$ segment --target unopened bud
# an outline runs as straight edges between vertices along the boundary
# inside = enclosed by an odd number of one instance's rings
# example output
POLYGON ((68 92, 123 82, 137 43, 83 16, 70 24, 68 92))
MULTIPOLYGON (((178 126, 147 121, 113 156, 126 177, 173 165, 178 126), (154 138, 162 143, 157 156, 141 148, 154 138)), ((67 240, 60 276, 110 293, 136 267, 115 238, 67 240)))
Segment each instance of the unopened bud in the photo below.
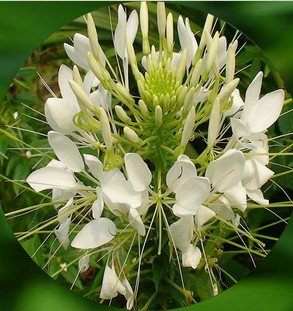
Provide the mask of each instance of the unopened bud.
POLYGON ((167 16, 166 34, 167 40, 167 48, 170 53, 173 51, 173 44, 174 40, 173 35, 174 37, 173 24, 173 17, 172 13, 169 13, 167 16))
POLYGON ((221 114, 220 107, 220 101, 218 97, 217 97, 213 104, 210 117, 208 129, 208 147, 212 147, 214 144, 216 140, 218 135, 221 117, 220 112, 221 114))
POLYGON ((188 91, 185 98, 183 108, 183 113, 187 113, 191 109, 195 102, 195 87, 191 87, 188 91))
POLYGON ((237 87, 239 83, 240 79, 238 78, 236 78, 224 86, 221 90, 218 96, 219 96, 220 103, 221 102, 226 102, 233 92, 237 87))
POLYGON ((184 147, 185 147, 191 138, 193 133, 193 129, 195 121, 195 107, 192 107, 189 112, 185 121, 185 122, 182 134, 181 141, 180 145, 184 147))
POLYGON ((197 85, 202 72, 202 59, 200 59, 196 64, 193 70, 190 81, 190 84, 194 86, 198 86, 197 85))
POLYGON ((87 60, 89 65, 91 69, 95 75, 101 82, 110 80, 110 76, 108 72, 105 70, 103 70, 103 67, 100 61, 99 63, 89 51, 87 54, 87 60))
POLYGON ((148 12, 147 3, 143 1, 142 3, 141 1, 140 12, 140 23, 143 40, 143 51, 144 55, 146 55, 150 53, 150 47, 148 39, 148 26, 149 28, 148 12))
POLYGON ((145 117, 147 117, 149 115, 147 106, 146 105, 144 101, 140 99, 138 103, 139 107, 140 110, 145 117))
POLYGON ((105 111, 101 106, 99 109, 100 114, 99 116, 101 128, 103 138, 107 149, 110 150, 112 149, 113 145, 113 139, 112 135, 109 121, 107 115, 105 111))
POLYGON ((77 66, 75 64, 73 67, 73 79, 80 87, 84 88, 84 84, 81 77, 80 73, 77 66))
POLYGON ((158 29, 159 35, 161 38, 165 36, 166 22, 166 15, 165 6, 164 2, 158 2, 157 5, 157 19, 158 29))
POLYGON ((115 111, 118 117, 122 122, 127 123, 131 122, 131 118, 130 118, 122 107, 118 105, 115 106, 115 111))
POLYGON ((155 94, 153 97, 153 106, 155 107, 159 106, 160 102, 159 104, 159 99, 155 94))
POLYGON ((162 123, 163 115, 162 108, 160 106, 156 106, 155 111, 155 120, 158 125, 161 125, 162 123))
POLYGON ((237 40, 233 42, 235 43, 231 43, 228 48, 227 52, 226 71, 226 83, 228 83, 232 81, 234 77, 235 71, 235 59, 236 51, 238 43, 237 40))
POLYGON ((134 143, 139 143, 141 140, 138 136, 135 131, 126 126, 125 126, 123 130, 125 137, 130 141, 134 143))
POLYGON ((205 73, 208 74, 212 68, 214 63, 216 59, 218 49, 219 37, 219 32, 216 32, 213 39, 212 40, 211 44, 208 50, 208 53, 206 65, 206 69, 205 73))
POLYGON ((126 87, 125 87, 119 82, 115 84, 115 86, 117 93, 119 93, 124 100, 129 103, 133 103, 134 100, 133 99, 126 87))
POLYGON ((93 111, 95 110, 95 107, 91 101, 88 95, 82 87, 76 82, 72 80, 69 80, 69 83, 72 90, 78 99, 81 104, 90 110, 93 111))
POLYGON ((133 45, 130 40, 128 36, 126 36, 126 45, 127 51, 129 62, 132 65, 130 66, 136 65, 137 67, 137 62, 135 52, 133 46, 133 45))
POLYGON ((202 50, 206 44, 206 36, 207 32, 209 35, 211 32, 212 27, 214 18, 214 16, 210 14, 208 14, 205 23, 201 39, 199 46, 199 49, 202 50))
POLYGON ((100 47, 98 41, 98 37, 95 24, 93 18, 91 14, 87 14, 87 29, 90 43, 93 53, 94 57, 99 57, 100 51, 100 47))

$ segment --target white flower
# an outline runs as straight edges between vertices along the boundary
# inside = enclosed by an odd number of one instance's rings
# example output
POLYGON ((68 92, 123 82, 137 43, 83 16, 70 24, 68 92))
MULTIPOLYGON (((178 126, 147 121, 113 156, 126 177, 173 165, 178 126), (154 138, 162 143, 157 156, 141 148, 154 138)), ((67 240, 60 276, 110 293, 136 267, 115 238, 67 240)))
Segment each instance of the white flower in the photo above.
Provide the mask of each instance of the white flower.
POLYGON ((196 169, 194 165, 191 161, 188 156, 182 154, 171 168, 167 174, 166 179, 167 185, 175 194, 175 203, 173 207, 173 213, 178 216, 195 215, 197 211, 200 207, 203 202, 208 198, 210 191, 210 183, 208 179, 204 177, 197 177, 196 169))
POLYGON ((46 101, 45 106, 45 115, 48 122, 52 129, 65 134, 69 134, 77 129, 73 122, 73 119, 76 114, 80 112, 80 108, 75 95, 71 89, 68 81, 73 79, 73 74, 71 69, 64 65, 61 65, 58 76, 58 82, 62 98, 50 98, 46 101))
POLYGON ((137 229, 140 235, 145 235, 145 229, 140 216, 141 215, 146 213, 148 205, 148 186, 150 185, 152 177, 151 173, 147 165, 138 154, 132 153, 125 154, 125 165, 128 181, 123 175, 115 176, 119 178, 109 178, 102 183, 103 197, 108 207, 115 215, 119 215, 123 214, 128 217, 132 226, 137 229))
POLYGON ((113 264, 112 268, 111 268, 107 265, 105 269, 103 279, 102 286, 100 294, 100 298, 108 300, 116 297, 119 293, 123 295, 126 295, 126 289, 124 285, 122 284, 117 275, 113 264))
POLYGON ((92 52, 92 51, 89 39, 85 36, 81 34, 77 33, 74 35, 73 42, 73 46, 70 45, 66 43, 64 45, 65 50, 68 56, 75 64, 84 69, 89 70, 89 67, 86 56, 88 52, 92 52))
MULTIPOLYGON (((230 149, 224 153, 221 157, 216 160, 212 161, 208 166, 205 174, 209 179, 215 191, 223 194, 228 201, 230 205, 234 205, 242 211, 246 210, 246 191, 241 182, 243 176, 245 160, 244 156, 242 152, 234 149, 230 149)), ((221 200, 211 205, 211 208, 224 200, 219 199, 221 200)), ((221 209, 225 208, 226 204, 224 203, 221 209)), ((219 212, 219 208, 213 211, 219 212)))
POLYGON ((259 99, 260 95, 263 73, 259 72, 249 86, 246 92, 245 101, 241 115, 239 119, 231 118, 231 124, 233 132, 236 138, 242 138, 240 137, 250 136, 251 134, 265 132, 278 118, 281 112, 284 100, 284 91, 280 89, 267 94, 260 98, 259 99))
POLYGON ((183 267, 190 267, 194 269, 196 269, 199 263, 202 256, 201 252, 199 248, 194 246, 195 245, 190 244, 188 250, 182 254, 182 263, 183 267))

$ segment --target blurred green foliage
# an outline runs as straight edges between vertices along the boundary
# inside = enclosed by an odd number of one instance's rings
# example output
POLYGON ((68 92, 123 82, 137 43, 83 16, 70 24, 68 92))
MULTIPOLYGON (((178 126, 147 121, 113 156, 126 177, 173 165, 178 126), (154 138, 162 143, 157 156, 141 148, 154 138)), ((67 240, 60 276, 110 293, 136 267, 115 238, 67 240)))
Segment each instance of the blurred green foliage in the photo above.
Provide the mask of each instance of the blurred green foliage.
MULTIPOLYGON (((0 132, 0 168, 1 174, 12 180, 23 180, 39 161, 33 148, 46 148, 47 144, 46 137, 31 133, 35 130, 45 134, 49 128, 45 124, 41 124, 33 118, 45 120, 40 114, 43 110, 43 104, 50 95, 40 81, 37 71, 42 76, 58 96, 57 77, 58 68, 61 63, 70 64, 65 54, 62 46, 63 42, 68 42, 75 32, 85 33, 84 18, 80 18, 55 33, 50 37, 31 55, 22 68, 16 75, 4 101, 0 108, 0 128, 10 125, 9 131, 16 134, 30 145, 29 149, 19 141, 16 141, 0 132), (16 127, 20 127, 25 130, 21 132, 16 127)), ((68 309, 81 310, 82 303, 87 308, 91 309, 91 303, 81 302, 76 296, 71 302, 71 295, 63 291, 58 286, 51 290, 52 283, 37 281, 38 269, 24 262, 20 263, 16 260, 10 267, 13 271, 11 276, 5 267, 10 263, 4 258, 3 264, 0 260, 0 284, 8 283, 13 292, 4 300, 0 298, 0 306, 6 310, 37 310, 68 309), (21 275, 26 268, 32 273, 27 275, 28 281, 22 280, 23 288, 20 292, 13 291, 13 281, 14 277, 21 275), (49 299, 51 295, 57 297, 54 302, 49 299), (14 302, 10 297, 19 297, 14 302), (35 281, 28 280, 30 274, 35 281)), ((242 81, 241 88, 248 84, 259 70, 263 70, 266 77, 264 93, 280 87, 284 89, 284 83, 277 72, 271 65, 266 55, 255 46, 247 43, 238 59, 237 69, 241 69, 251 64, 248 69, 240 73, 242 81)), ((16 183, 11 183, 2 179, 0 190, 1 205, 6 212, 39 203, 40 199, 33 195, 29 195, 16 183)), ((269 24, 261 30, 273 33, 280 28, 279 21, 279 16, 288 15, 288 10, 271 5, 271 12, 266 6, 265 13, 261 11, 258 15, 249 5, 244 8, 242 3, 233 11, 239 15, 251 14, 265 20, 270 16, 277 16, 275 28, 269 24)), ((114 52, 109 34, 109 27, 107 13, 107 8, 94 13, 94 19, 98 21, 99 37, 108 57, 114 56, 114 52)), ((36 214, 30 214, 22 218, 13 219, 10 223, 12 229, 19 232, 38 223, 39 219, 50 218, 54 209, 43 209, 36 214)), ((199 11, 190 10, 191 3, 169 3, 168 7, 175 13, 179 11, 183 15, 192 17, 196 11, 196 23, 190 24, 195 32, 200 30, 206 14, 199 11)), ((280 118, 277 125, 271 129, 270 137, 285 134, 292 131, 292 111, 280 118)), ((233 276, 235 271, 239 276, 244 275, 248 272, 246 259, 242 262, 236 259, 233 266, 227 255, 223 260, 223 266, 226 260, 229 264, 229 271, 233 276)), ((49 265, 49 275, 60 270, 60 262, 72 260, 76 254, 59 251, 57 258, 49 265)), ((257 227, 264 219, 268 222, 276 221, 275 216, 262 211, 258 211, 251 216, 250 225, 257 227)), ((231 22, 235 21, 235 16, 231 12, 231 8, 226 3, 222 6, 210 3, 205 6, 223 14, 231 22), (229 12, 224 11, 224 7, 229 7, 229 12)), ((285 194, 278 186, 273 185, 268 191, 267 195, 272 202, 287 201, 285 194)), ((21 244, 31 256, 37 250, 41 242, 39 236, 34 236, 21 244)), ((273 169, 276 173, 285 171, 280 165, 292 167, 292 157, 276 157, 273 169)), ((292 176, 289 174, 278 177, 275 181, 287 190, 293 190, 292 176)), ((69 273, 61 273, 61 278, 65 284, 72 283, 75 278, 77 270, 71 265, 69 273)), ((274 291, 280 285, 273 275, 275 282, 268 285, 265 279, 259 279, 254 283, 255 289, 266 284, 269 291, 274 291)), ((278 152, 292 143, 292 138, 284 137, 272 148, 273 152, 278 152)), ((41 267, 45 264, 47 249, 37 254, 34 259, 41 267)), ((269 231, 269 235, 278 236, 284 227, 280 225, 269 231)), ((57 246, 53 237, 48 241, 51 246, 49 251, 53 253, 57 246)), ((277 211, 284 218, 290 215, 289 210, 281 209, 277 211)), ((86 280, 76 282, 77 290, 82 290, 86 280)), ((16 242, 5 238, 3 246, 12 245, 16 242)), ((22 250, 12 251, 16 257, 24 255, 22 250)), ((276 55, 281 52, 274 46, 270 51, 276 55)), ((228 37, 233 35, 233 31, 228 27, 226 33, 228 37)), ((292 110, 292 105, 287 104, 284 111, 292 110)), ((248 40, 242 36, 239 41, 243 43, 248 40)), ((213 300, 224 301, 222 295, 213 300)), ((284 64, 288 57, 282 53, 284 64)), ((254 23, 261 23, 256 17, 254 17, 254 23)), ((253 286, 249 280, 245 280, 248 286, 253 286)), ((152 268, 159 269, 160 262, 152 268)), ((198 3, 198 7, 205 7, 202 3, 198 3)), ((92 268, 98 268, 95 264, 91 263, 92 268)), ((150 5, 150 9, 154 11, 154 5, 150 5)), ((274 58, 273 63, 278 65, 280 58, 276 63, 274 58)), ((115 18, 113 13, 113 24, 115 25, 115 18)), ((155 285, 161 280, 157 279, 155 285)), ((280 40, 278 35, 275 40, 280 40)), ((292 52, 290 48, 290 42, 288 50, 292 52)), ((286 67, 278 66, 278 69, 286 67)), ((257 35, 256 40, 261 36, 257 35)))

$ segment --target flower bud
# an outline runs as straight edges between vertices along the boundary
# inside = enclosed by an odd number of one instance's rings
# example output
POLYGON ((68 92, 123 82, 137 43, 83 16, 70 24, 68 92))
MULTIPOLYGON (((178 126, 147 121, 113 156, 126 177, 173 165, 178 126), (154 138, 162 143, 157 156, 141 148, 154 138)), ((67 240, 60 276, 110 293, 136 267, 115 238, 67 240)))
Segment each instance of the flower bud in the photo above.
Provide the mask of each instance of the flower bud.
POLYGON ((167 40, 167 48, 170 54, 171 52, 172 54, 173 48, 174 39, 173 36, 173 17, 172 13, 169 13, 167 16, 166 34, 167 40))
POLYGON ((238 77, 227 84, 223 87, 222 88, 218 96, 219 96, 220 103, 221 102, 226 102, 238 85, 240 80, 238 77))
POLYGON ((148 17, 148 12, 147 3, 143 1, 142 3, 141 1, 140 12, 140 23, 143 40, 143 51, 144 55, 146 55, 150 53, 150 47, 148 39, 148 26, 149 28, 148 22, 149 24, 148 17))
POLYGON ((139 143, 141 140, 138 136, 135 131, 126 126, 123 129, 124 134, 126 138, 130 141, 134 143, 139 143))
POLYGON ((122 122, 127 123, 131 122, 131 118, 130 118, 122 107, 118 105, 115 106, 115 111, 118 117, 122 122))
POLYGON ((183 109, 183 113, 187 113, 191 109, 195 102, 195 87, 191 87, 188 91, 184 101, 183 109))
POLYGON ((155 120, 158 125, 161 125, 162 123, 162 116, 163 118, 162 108, 158 105, 157 107, 156 105, 155 112, 155 120))
POLYGON ((155 94, 153 97, 153 106, 156 107, 160 105, 159 100, 159 99, 155 94))
POLYGON ((228 48, 227 54, 226 69, 226 83, 228 83, 232 81, 234 77, 235 71, 235 61, 236 49, 238 44, 237 40, 233 42, 235 43, 231 43, 228 48))
POLYGON ((107 115, 105 111, 101 106, 99 109, 100 114, 99 116, 101 128, 103 138, 107 149, 110 150, 112 149, 113 145, 113 139, 112 135, 109 121, 107 115))
POLYGON ((206 40, 207 40, 206 36, 207 32, 209 35, 211 32, 212 27, 214 18, 214 16, 210 14, 208 14, 206 19, 202 34, 201 39, 199 46, 199 50, 203 50, 203 49, 206 44, 206 40))
POLYGON ((127 51, 129 62, 132 65, 130 66, 136 65, 137 67, 137 62, 135 52, 133 46, 133 45, 130 40, 128 36, 126 34, 126 45, 127 51))
POLYGON ((129 103, 133 103, 134 101, 128 90, 119 82, 115 84, 115 90, 125 101, 129 103))
POLYGON ((194 124, 195 122, 195 107, 192 107, 189 112, 187 118, 186 118, 182 134, 181 141, 180 145, 184 147, 186 146, 192 136, 194 124))
POLYGON ((87 54, 87 60, 89 65, 91 69, 95 75, 102 83, 106 81, 110 81, 111 79, 109 73, 104 69, 103 71, 103 67, 100 61, 97 61, 94 57, 89 51, 87 54))
POLYGON ((157 18, 158 30, 160 38, 162 38, 165 36, 166 22, 166 15, 165 6, 164 2, 158 2, 157 5, 157 18))
POLYGON ((73 67, 73 79, 80 87, 84 88, 84 84, 80 75, 80 73, 77 66, 75 64, 73 67))
POLYGON ((91 13, 87 14, 87 29, 90 43, 93 53, 94 57, 99 57, 101 47, 100 49, 100 47, 98 41, 98 37, 95 24, 93 18, 91 14, 89 14, 91 13))
POLYGON ((140 110, 145 117, 149 116, 148 109, 145 103, 141 98, 138 103, 139 107, 140 110))
POLYGON ((208 147, 210 147, 211 148, 214 144, 216 140, 218 135, 221 117, 220 104, 219 98, 217 97, 213 104, 209 122, 208 133, 208 147))
POLYGON ((202 70, 202 59, 198 60, 198 61, 194 67, 190 80, 190 84, 194 86, 197 86, 202 70))
POLYGON ((69 80, 69 83, 72 90, 78 99, 81 104, 90 110, 93 111, 95 110, 95 107, 91 101, 88 95, 82 87, 76 82, 72 80, 69 80))
POLYGON ((207 58, 205 74, 207 75, 210 71, 211 70, 216 59, 218 49, 219 37, 219 32, 216 32, 213 39, 212 40, 211 44, 208 50, 208 54, 207 58))

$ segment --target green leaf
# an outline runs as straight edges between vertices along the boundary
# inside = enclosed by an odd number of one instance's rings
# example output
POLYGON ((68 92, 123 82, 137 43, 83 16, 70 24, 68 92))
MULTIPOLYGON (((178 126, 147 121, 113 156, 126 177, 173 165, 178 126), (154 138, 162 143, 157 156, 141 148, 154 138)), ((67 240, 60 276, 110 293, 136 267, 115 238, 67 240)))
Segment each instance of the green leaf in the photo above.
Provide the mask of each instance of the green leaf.
POLYGON ((154 278, 152 278, 155 284, 156 290, 158 290, 160 282, 164 274, 165 270, 165 266, 163 258, 161 256, 156 258, 155 258, 152 265, 153 277, 154 278))

